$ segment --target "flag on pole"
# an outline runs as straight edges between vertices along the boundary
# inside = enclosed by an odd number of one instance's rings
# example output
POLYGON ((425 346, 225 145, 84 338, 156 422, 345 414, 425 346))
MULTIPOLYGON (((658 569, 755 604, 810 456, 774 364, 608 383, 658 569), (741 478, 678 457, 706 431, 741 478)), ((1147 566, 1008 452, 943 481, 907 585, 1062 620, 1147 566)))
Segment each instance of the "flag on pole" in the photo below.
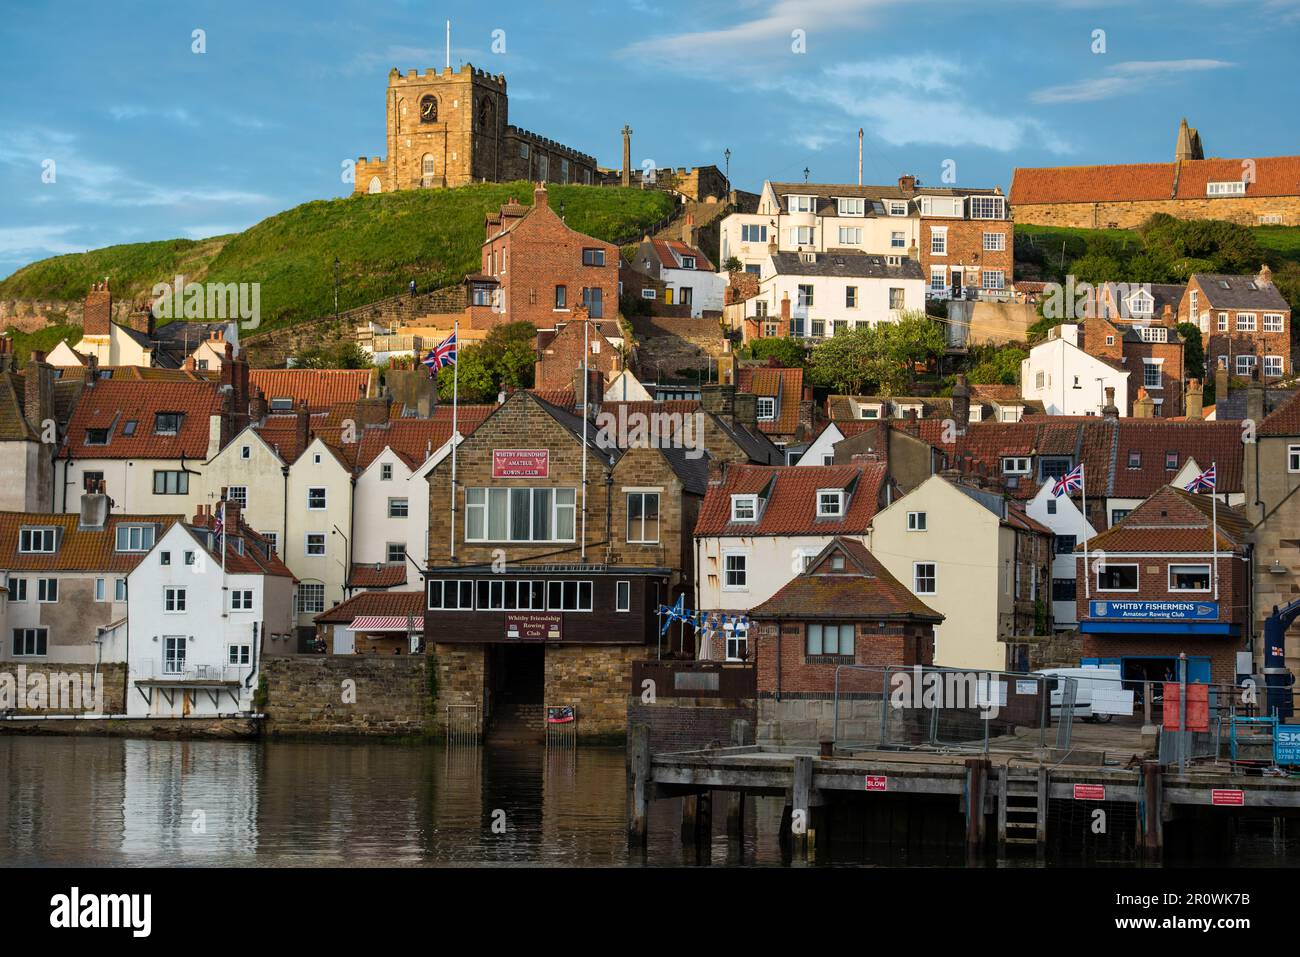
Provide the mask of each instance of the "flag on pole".
POLYGON ((428 370, 431 377, 435 374, 438 369, 450 366, 454 366, 457 360, 457 334, 454 330, 450 337, 429 351, 422 363, 428 370))
POLYGON ((1056 480, 1053 486, 1052 493, 1054 497, 1059 497, 1063 494, 1070 494, 1083 488, 1084 476, 1084 467, 1082 463, 1056 480))
POLYGON ((1185 486, 1185 490, 1191 492, 1195 493, 1203 491, 1209 491, 1213 492, 1216 488, 1216 464, 1212 464, 1210 468, 1200 473, 1185 486))
POLYGON ((225 504, 223 500, 219 505, 216 515, 214 527, 213 528, 214 536, 224 536, 224 518, 225 504))

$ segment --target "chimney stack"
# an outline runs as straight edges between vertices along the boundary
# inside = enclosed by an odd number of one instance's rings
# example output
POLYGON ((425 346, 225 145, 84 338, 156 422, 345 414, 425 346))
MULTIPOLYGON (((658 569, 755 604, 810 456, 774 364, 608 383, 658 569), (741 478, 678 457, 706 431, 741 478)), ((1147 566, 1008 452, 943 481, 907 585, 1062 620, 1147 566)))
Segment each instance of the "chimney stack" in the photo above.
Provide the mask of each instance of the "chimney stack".
POLYGON ((1256 278, 1258 285, 1271 285, 1273 280, 1272 271, 1266 263, 1261 265, 1259 272, 1256 278))
POLYGON ((750 393, 736 392, 734 396, 733 415, 734 424, 741 426, 752 432, 757 430, 757 395, 750 393))
POLYGON ((1189 379, 1185 389, 1185 412, 1187 420, 1199 420, 1203 418, 1203 386, 1201 381, 1197 379, 1189 379))
POLYGON ((310 434, 310 413, 305 399, 301 401, 296 411, 295 431, 296 443, 295 454, 300 454, 307 446, 310 434))
POLYGON ((970 392, 965 374, 958 374, 955 378, 955 382, 952 392, 952 413, 959 432, 964 432, 970 419, 970 392))
POLYGON ((1112 386, 1106 386, 1104 390, 1105 398, 1105 404, 1102 410, 1102 416, 1106 419, 1117 420, 1119 416, 1119 411, 1115 404, 1115 388, 1112 386))
POLYGON ((83 318, 83 333, 87 336, 109 336, 112 313, 112 298, 108 280, 101 282, 94 283, 85 300, 83 318))
POLYGON ((44 432, 44 422, 53 421, 54 411, 54 369, 45 360, 45 352, 38 350, 33 350, 25 370, 24 379, 24 415, 31 428, 39 435, 44 432))
POLYGON ((1216 368, 1214 377, 1215 387, 1215 401, 1216 407, 1227 399, 1230 389, 1230 379, 1228 369, 1224 366, 1220 366, 1216 368))
POLYGON ((907 174, 899 177, 898 184, 901 191, 909 194, 915 191, 916 185, 916 176, 907 174))
POLYGON ((1133 417, 1148 419, 1154 417, 1154 413, 1155 405, 1154 401, 1144 387, 1139 387, 1136 399, 1133 404, 1133 417))
POLYGON ((80 507, 79 528, 83 530, 99 530, 104 528, 110 509, 109 497, 104 493, 103 481, 97 481, 84 491, 81 497, 80 507))
POLYGON ((540 207, 549 208, 549 202, 547 190, 544 184, 539 184, 534 191, 534 208, 540 207))

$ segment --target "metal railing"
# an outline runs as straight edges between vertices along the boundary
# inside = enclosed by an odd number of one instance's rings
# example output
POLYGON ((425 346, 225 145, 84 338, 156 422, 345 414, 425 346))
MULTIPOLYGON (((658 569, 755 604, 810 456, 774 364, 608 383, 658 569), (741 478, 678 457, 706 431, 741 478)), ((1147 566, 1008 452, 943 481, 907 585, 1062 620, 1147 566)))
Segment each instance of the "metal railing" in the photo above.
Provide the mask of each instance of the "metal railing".
POLYGON ((151 658, 132 661, 130 674, 132 679, 161 679, 183 681, 243 681, 253 670, 251 665, 233 665, 226 663, 198 662, 186 661, 180 662, 159 658, 151 658))
POLYGON ((576 746, 577 736, 578 713, 576 703, 566 705, 547 705, 544 710, 545 730, 545 743, 548 750, 555 747, 571 748, 576 746))
POLYGON ((919 666, 868 666, 843 664, 836 667, 833 734, 836 747, 843 749, 1013 751, 1050 747, 1069 749, 1078 683, 1069 677, 919 666))
POLYGON ((446 739, 448 745, 469 746, 479 746, 482 732, 478 705, 447 705, 447 714, 446 739))

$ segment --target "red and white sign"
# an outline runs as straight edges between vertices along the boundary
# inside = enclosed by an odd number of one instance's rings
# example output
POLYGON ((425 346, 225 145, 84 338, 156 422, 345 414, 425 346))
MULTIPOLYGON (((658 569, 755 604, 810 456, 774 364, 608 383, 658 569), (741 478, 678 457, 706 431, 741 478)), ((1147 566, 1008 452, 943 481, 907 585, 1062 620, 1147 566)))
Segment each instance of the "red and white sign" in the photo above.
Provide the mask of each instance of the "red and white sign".
POLYGON ((1215 806, 1245 806, 1244 794, 1244 790, 1222 789, 1213 789, 1211 793, 1211 803, 1215 806))
POLYGON ((888 790, 888 780, 887 776, 879 775, 865 775, 865 790, 869 792, 884 792, 888 790))
POLYGON ((1106 791, 1105 786, 1099 785, 1075 784, 1073 788, 1073 796, 1075 800, 1098 801, 1102 801, 1106 799, 1106 791))
POLYGON ((547 478, 549 473, 549 449, 494 449, 492 472, 494 478, 547 478))

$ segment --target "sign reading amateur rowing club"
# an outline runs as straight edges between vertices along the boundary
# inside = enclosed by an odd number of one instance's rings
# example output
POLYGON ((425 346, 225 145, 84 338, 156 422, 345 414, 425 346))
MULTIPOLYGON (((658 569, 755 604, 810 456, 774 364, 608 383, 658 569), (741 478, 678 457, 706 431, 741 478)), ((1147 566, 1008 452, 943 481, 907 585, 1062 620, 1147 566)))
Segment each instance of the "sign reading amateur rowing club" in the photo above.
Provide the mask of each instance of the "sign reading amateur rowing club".
POLYGON ((1094 600, 1090 602, 1089 617, 1095 619, 1162 620, 1212 620, 1219 618, 1219 604, 1212 601, 1158 601, 1094 600))
POLYGON ((493 449, 492 478, 547 478, 549 471, 549 449, 493 449))

